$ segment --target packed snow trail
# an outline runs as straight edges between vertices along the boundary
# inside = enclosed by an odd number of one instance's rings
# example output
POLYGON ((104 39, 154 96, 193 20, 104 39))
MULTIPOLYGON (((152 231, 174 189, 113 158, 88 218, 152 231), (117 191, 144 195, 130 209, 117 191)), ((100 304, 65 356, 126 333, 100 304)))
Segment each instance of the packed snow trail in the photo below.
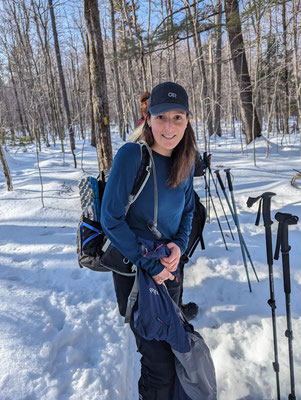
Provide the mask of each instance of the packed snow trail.
MULTIPOLYGON (((11 149, 7 155, 14 186, 14 192, 7 192, 2 172, 0 173, 0 400, 100 400, 134 400, 138 398, 137 388, 140 366, 134 337, 119 315, 110 273, 98 273, 78 268, 75 243, 77 223, 81 212, 77 185, 84 172, 73 168, 72 156, 68 153, 64 164, 59 148, 49 147, 40 152, 40 165, 43 179, 45 209, 41 206, 39 178, 33 148, 26 151, 11 149)), ((236 231, 234 241, 226 235, 229 252, 225 251, 217 223, 212 215, 210 224, 206 224, 204 234, 206 250, 198 248, 185 271, 184 301, 194 301, 200 305, 200 312, 193 322, 196 329, 202 334, 211 350, 216 369, 218 386, 218 400, 265 400, 276 399, 275 374, 272 368, 273 352, 271 312, 267 302, 269 297, 268 272, 266 262, 264 226, 255 227, 256 211, 246 207, 247 198, 269 190, 277 193, 272 202, 272 219, 277 210, 301 216, 301 181, 291 186, 292 170, 300 164, 297 145, 278 149, 274 142, 269 160, 264 157, 264 139, 256 141, 258 166, 254 168, 252 156, 240 153, 240 142, 233 140, 218 139, 213 152, 212 169, 231 167, 234 180, 233 184, 242 233, 250 251, 260 282, 256 281, 249 265, 249 270, 253 292, 249 293, 236 231)), ((301 265, 301 222, 289 231, 291 271, 295 374, 297 398, 301 396, 301 349, 299 342, 301 331, 301 265)), ((285 308, 281 262, 274 262, 275 288, 281 392, 283 399, 287 398, 289 391, 289 376, 285 308)), ((83 166, 87 174, 97 175, 96 150, 87 146, 83 166)), ((198 177, 195 182, 196 191, 204 198, 204 182, 198 177)), ((226 234, 227 228, 218 201, 214 198, 217 210, 226 234)), ((116 136, 114 140, 115 152, 122 143, 116 136)), ((274 246, 277 227, 275 222, 272 226, 274 246)))

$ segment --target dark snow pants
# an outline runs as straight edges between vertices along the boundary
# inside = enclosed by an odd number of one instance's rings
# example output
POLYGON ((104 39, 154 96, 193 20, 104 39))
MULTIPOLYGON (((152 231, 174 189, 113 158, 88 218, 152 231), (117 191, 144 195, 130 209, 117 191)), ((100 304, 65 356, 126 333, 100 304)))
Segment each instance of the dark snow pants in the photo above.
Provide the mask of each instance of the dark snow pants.
MULTIPOLYGON (((174 355, 169 344, 165 341, 147 340, 141 337, 135 330, 133 326, 133 322, 131 322, 131 328, 135 336, 138 350, 142 355, 141 360, 141 376, 138 383, 139 393, 139 400, 175 400, 174 390, 176 371, 175 373, 174 355)), ((181 279, 176 279, 173 281, 165 281, 167 287, 170 295, 177 304, 179 300, 181 279)))

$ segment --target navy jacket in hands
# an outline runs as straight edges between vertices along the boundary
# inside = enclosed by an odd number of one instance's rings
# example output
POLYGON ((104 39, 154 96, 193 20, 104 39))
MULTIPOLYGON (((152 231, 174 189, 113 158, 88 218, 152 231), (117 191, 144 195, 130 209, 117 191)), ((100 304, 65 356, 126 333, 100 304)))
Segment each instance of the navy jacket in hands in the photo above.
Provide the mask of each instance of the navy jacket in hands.
POLYGON ((153 151, 153 155, 156 167, 158 190, 158 229, 162 235, 162 239, 158 241, 147 227, 153 221, 154 205, 154 189, 153 176, 151 175, 144 188, 137 199, 131 206, 125 218, 125 209, 140 163, 141 156, 140 147, 137 143, 127 143, 119 149, 114 161, 106 187, 102 202, 101 215, 101 222, 104 232, 123 255, 136 265, 140 265, 152 276, 161 272, 164 268, 160 261, 144 258, 138 243, 138 237, 158 242, 167 243, 172 241, 178 245, 183 253, 187 247, 194 207, 193 184, 193 170, 188 180, 175 189, 169 187, 166 182, 171 166, 171 159, 153 151))

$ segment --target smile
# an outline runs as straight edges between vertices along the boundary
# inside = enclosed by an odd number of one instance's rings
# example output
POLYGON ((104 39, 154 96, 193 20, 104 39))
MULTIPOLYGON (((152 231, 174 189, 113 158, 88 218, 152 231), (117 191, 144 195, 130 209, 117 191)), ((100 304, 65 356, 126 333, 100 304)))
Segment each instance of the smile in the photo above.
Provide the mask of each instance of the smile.
POLYGON ((174 138, 175 136, 176 138, 176 135, 172 135, 168 136, 170 135, 163 135, 165 134, 161 135, 166 139, 170 140, 174 138))

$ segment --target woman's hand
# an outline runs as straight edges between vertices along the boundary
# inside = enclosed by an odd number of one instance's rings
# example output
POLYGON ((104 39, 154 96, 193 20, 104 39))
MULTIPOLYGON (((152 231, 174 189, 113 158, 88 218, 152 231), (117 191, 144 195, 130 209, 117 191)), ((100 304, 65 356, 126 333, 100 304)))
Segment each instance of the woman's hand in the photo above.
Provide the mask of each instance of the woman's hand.
POLYGON ((160 261, 169 272, 173 272, 176 271, 178 265, 180 260, 181 255, 181 251, 179 247, 179 246, 172 242, 171 242, 167 244, 167 247, 170 249, 171 253, 168 257, 164 257, 160 259, 160 261))
POLYGON ((157 283, 156 284, 160 285, 166 280, 171 279, 169 280, 173 280, 175 279, 174 275, 169 272, 165 267, 159 274, 152 276, 153 280, 157 283))

